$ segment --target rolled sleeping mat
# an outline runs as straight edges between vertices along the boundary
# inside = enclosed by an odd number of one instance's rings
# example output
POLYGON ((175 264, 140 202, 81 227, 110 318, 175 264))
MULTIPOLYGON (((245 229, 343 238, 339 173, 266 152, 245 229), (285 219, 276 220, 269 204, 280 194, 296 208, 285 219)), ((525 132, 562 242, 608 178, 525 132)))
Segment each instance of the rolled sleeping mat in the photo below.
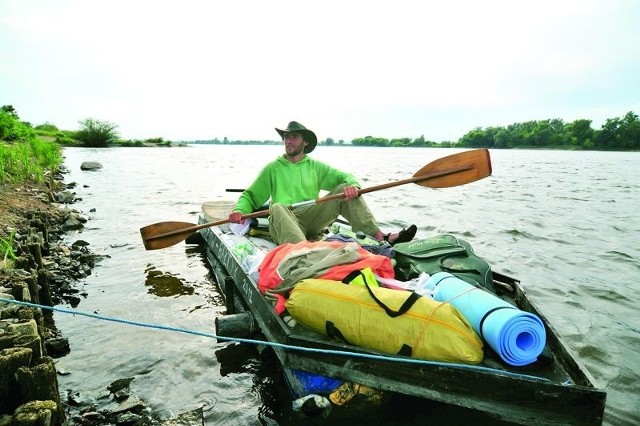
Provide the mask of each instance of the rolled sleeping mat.
POLYGON ((525 311, 520 310, 509 303, 488 292, 474 286, 446 272, 440 272, 432 275, 426 287, 433 292, 433 296, 436 301, 451 303, 467 319, 473 328, 496 353, 508 364, 514 366, 522 366, 535 362, 544 349, 546 342, 546 334, 544 325, 538 316, 525 311))

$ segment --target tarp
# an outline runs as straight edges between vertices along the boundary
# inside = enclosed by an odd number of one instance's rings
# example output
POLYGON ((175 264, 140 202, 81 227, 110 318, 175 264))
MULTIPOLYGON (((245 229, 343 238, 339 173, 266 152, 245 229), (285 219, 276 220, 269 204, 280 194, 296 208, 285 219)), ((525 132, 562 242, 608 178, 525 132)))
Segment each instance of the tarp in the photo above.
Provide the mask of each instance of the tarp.
POLYGON ((329 394, 337 388, 343 383, 343 380, 295 369, 291 369, 290 384, 295 397, 302 397, 311 394, 329 394))
POLYGON ((546 335, 544 325, 538 316, 521 310, 507 302, 488 292, 478 288, 446 272, 441 272, 433 275, 425 287, 433 291, 434 300, 451 303, 467 319, 474 329, 495 352, 508 364, 514 366, 526 365, 536 361, 538 357, 542 352, 546 343, 546 335))

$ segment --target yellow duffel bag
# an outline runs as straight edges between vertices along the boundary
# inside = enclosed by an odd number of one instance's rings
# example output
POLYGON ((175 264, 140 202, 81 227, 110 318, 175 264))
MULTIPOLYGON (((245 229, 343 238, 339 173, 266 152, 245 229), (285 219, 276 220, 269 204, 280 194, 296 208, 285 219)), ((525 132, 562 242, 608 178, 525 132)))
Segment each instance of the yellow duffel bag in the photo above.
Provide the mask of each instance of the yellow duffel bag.
POLYGON ((299 282, 292 291, 286 303, 286 307, 292 317, 301 324, 319 333, 342 340, 350 344, 390 354, 398 354, 420 359, 449 362, 480 363, 483 357, 483 342, 466 320, 452 304, 438 302, 428 297, 420 296, 413 292, 378 287, 347 285, 337 281, 320 279, 307 279, 299 282))

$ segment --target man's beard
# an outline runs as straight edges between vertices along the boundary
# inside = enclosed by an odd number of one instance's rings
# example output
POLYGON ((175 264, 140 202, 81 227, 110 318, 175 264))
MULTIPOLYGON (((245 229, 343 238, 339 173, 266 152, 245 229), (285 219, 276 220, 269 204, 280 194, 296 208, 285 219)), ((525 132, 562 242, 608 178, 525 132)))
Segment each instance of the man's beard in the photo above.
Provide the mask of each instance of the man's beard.
POLYGON ((299 147, 291 148, 291 150, 285 146, 285 150, 287 155, 291 157, 294 157, 300 155, 304 150, 304 144, 301 144, 299 147))

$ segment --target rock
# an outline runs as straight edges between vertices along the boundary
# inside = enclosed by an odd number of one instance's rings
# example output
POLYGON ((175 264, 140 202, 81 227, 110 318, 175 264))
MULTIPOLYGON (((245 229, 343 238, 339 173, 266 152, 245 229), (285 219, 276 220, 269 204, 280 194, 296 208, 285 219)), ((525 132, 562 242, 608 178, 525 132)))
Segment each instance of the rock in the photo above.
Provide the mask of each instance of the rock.
POLYGON ((90 161, 86 161, 81 164, 80 169, 86 171, 93 171, 101 169, 103 167, 101 163, 97 162, 90 161))
POLYGON ((134 379, 132 376, 131 378, 119 379, 111 383, 107 388, 110 392, 115 394, 115 393, 124 389, 128 389, 128 388, 130 384, 134 379))
POLYGON ((70 348, 68 338, 57 337, 47 340, 45 343, 46 353, 53 358, 57 358, 61 357, 70 353, 70 348))
POLYGON ((141 416, 133 413, 127 412, 117 416, 117 424, 125 424, 134 423, 139 421, 143 418, 141 416))
POLYGON ((144 402, 137 396, 132 394, 124 401, 119 402, 117 401, 113 401, 106 407, 106 411, 116 416, 123 413, 128 412, 134 412, 138 413, 142 411, 145 407, 144 402))
POLYGON ((105 416, 100 413, 96 411, 89 411, 82 414, 80 424, 102 424, 105 420, 105 416))
POLYGON ((69 204, 73 203, 75 195, 75 194, 69 191, 62 191, 55 194, 55 199, 58 203, 65 204, 69 204))
POLYGON ((13 418, 13 424, 16 426, 46 426, 59 424, 60 419, 55 418, 58 408, 55 402, 47 400, 48 401, 31 401, 19 407, 15 412, 13 418))
MULTIPOLYGON (((90 274, 92 268, 101 257, 91 254, 87 243, 81 240, 69 247, 64 245, 62 235, 70 230, 80 229, 87 220, 79 213, 68 209, 64 204, 75 202, 74 194, 68 191, 54 192, 53 185, 44 183, 39 190, 0 191, 0 219, 0 236, 11 240, 14 255, 0 266, 0 297, 8 301, 27 302, 49 306, 67 301, 74 307, 80 303, 80 298, 74 295, 80 292, 72 286, 74 281, 90 274)), ((68 340, 60 337, 57 331, 43 321, 43 314, 40 309, 7 302, 0 305, 0 426, 7 424, 61 425, 65 419, 61 406, 49 407, 46 402, 57 404, 60 400, 55 367, 51 356, 61 356, 69 352, 68 340)))
POLYGON ((85 226, 74 216, 70 216, 67 220, 62 226, 62 229, 65 231, 78 230, 83 228, 85 226))
POLYGON ((197 409, 187 412, 180 414, 177 416, 163 422, 162 421, 162 426, 200 426, 204 425, 204 417, 202 408, 197 408, 197 409))
POLYGON ((67 404, 73 406, 77 407, 81 405, 83 401, 79 392, 73 392, 68 390, 67 393, 67 404))

